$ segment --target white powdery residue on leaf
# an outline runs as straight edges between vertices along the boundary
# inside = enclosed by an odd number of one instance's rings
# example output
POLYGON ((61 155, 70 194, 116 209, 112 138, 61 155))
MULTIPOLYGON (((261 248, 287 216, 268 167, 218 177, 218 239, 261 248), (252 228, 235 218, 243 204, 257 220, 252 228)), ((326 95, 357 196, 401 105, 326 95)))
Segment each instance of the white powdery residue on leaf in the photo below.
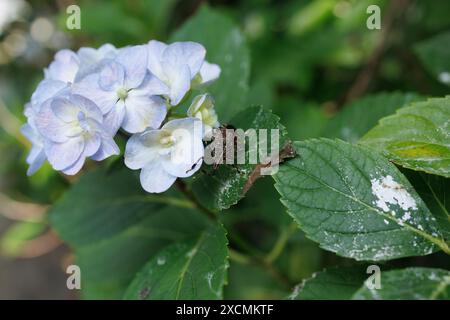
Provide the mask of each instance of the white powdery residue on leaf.
POLYGON ((161 266, 165 264, 166 262, 166 258, 163 256, 161 256, 157 258, 157 265, 161 266))
POLYGON ((439 74, 439 78, 440 82, 444 83, 445 84, 450 84, 450 73, 444 71, 439 74))
POLYGON ((399 207, 405 211, 410 209, 417 210, 417 205, 415 200, 406 190, 403 186, 396 182, 394 180, 389 174, 381 179, 371 179, 372 188, 372 192, 378 199, 374 202, 377 206, 385 212, 390 211, 389 204, 401 206, 399 207))

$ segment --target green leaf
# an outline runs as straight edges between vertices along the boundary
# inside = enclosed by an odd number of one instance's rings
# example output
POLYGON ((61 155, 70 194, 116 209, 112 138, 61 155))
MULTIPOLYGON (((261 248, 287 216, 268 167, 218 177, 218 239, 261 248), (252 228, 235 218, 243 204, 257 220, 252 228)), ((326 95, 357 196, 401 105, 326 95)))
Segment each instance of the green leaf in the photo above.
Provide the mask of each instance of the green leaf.
POLYGON ((396 270, 381 272, 381 289, 370 289, 364 284, 355 294, 353 299, 364 300, 380 299, 391 300, 432 300, 439 299, 446 300, 450 299, 450 272, 446 270, 430 268, 423 268, 415 267, 400 270, 396 270))
POLYGON ((429 254, 437 250, 437 246, 450 252, 441 235, 435 219, 405 177, 387 160, 370 149, 336 140, 322 139, 314 139, 295 143, 295 148, 299 156, 283 165, 275 176, 276 186, 289 213, 298 223, 301 229, 305 231, 308 237, 320 244, 322 248, 358 260, 386 260, 403 257, 429 254))
POLYGON ((302 283, 295 287, 288 299, 293 300, 347 300, 351 298, 369 276, 366 272, 366 269, 362 267, 333 267, 313 274, 311 278, 307 279, 302 283))
POLYGON ((426 101, 413 103, 406 107, 397 110, 397 114, 381 119, 378 125, 367 133, 360 142, 374 149, 382 151, 389 159, 400 165, 411 169, 449 177, 450 173, 450 96, 443 98, 433 98, 426 101))
MULTIPOLYGON (((192 185, 192 190, 196 196, 202 203, 203 205, 212 210, 221 210, 226 209, 235 204, 244 196, 243 192, 246 184, 256 165, 247 163, 240 165, 230 165, 222 164, 215 170, 212 166, 205 167, 205 173, 195 175, 192 185)), ((270 112, 265 110, 261 107, 253 107, 243 111, 233 118, 231 122, 234 127, 244 130, 251 129, 268 129, 267 136, 267 141, 270 142, 270 129, 280 129, 280 139, 279 146, 283 148, 285 131, 283 126, 279 122, 279 118, 270 112)), ((246 151, 246 157, 248 159, 249 149, 247 146, 246 151)), ((269 145, 268 149, 270 153, 269 145)))
POLYGON ((125 299, 155 300, 170 299, 221 299, 223 288, 226 282, 226 272, 228 268, 228 258, 227 241, 225 231, 220 225, 214 224, 203 232, 193 241, 180 244, 175 244, 162 250, 146 264, 130 285, 125 294, 125 299))
POLYGON ((178 30, 173 35, 170 39, 171 42, 176 41, 195 41, 201 43, 207 50, 206 59, 210 62, 220 65, 221 69, 221 74, 218 80, 206 88, 206 91, 211 93, 214 97, 216 105, 216 109, 221 123, 225 123, 230 120, 233 115, 247 107, 245 103, 247 98, 249 76, 250 72, 250 55, 243 36, 235 23, 221 13, 208 7, 207 5, 203 5, 193 17, 189 20, 178 30))
POLYGON ((438 81, 447 85, 450 85, 450 48, 447 43, 450 43, 450 32, 447 32, 437 35, 432 38, 419 43, 413 48, 421 61, 430 73, 435 76, 438 81))
POLYGON ((207 221, 201 214, 192 209, 192 205, 172 194, 153 195, 147 194, 143 191, 136 176, 126 169, 109 172, 106 168, 87 173, 57 202, 50 212, 49 218, 52 225, 61 237, 74 249, 76 261, 83 273, 82 281, 83 297, 88 298, 119 298, 137 271, 157 252, 166 245, 195 236, 205 228, 207 221))
POLYGON ((439 176, 431 175, 425 173, 408 170, 406 170, 406 176, 420 196, 424 200, 431 212, 435 217, 439 225, 444 238, 447 243, 450 241, 450 191, 450 179, 439 176))
POLYGON ((328 123, 328 125, 324 131, 326 137, 333 138, 337 138, 351 142, 356 142, 366 133, 377 124, 378 120, 395 112, 395 110, 404 106, 411 102, 421 100, 417 94, 409 93, 391 92, 393 93, 379 93, 366 96, 347 105, 333 118, 328 123))

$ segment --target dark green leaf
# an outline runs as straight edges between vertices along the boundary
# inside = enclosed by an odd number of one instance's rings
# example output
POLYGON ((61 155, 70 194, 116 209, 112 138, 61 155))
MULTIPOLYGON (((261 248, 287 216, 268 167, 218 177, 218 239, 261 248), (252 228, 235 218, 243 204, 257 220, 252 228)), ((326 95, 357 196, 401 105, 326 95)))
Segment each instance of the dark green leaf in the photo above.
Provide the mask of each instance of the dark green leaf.
POLYGON ((76 262, 82 270, 82 285, 84 298, 118 298, 134 275, 156 252, 166 245, 192 237, 205 228, 207 222, 203 216, 191 208, 191 204, 170 194, 154 195, 146 194, 142 189, 136 176, 126 169, 110 172, 106 168, 85 174, 51 210, 49 218, 52 225, 63 240, 73 247, 76 257, 76 262))
POLYGON ((347 300, 351 298, 369 276, 366 272, 366 269, 362 267, 333 267, 313 274, 311 278, 307 279, 301 284, 295 287, 293 292, 288 298, 292 300, 347 300))
POLYGON ((319 242, 322 248, 335 252, 340 255, 358 260, 387 260, 402 257, 430 254, 440 247, 448 252, 448 248, 442 238, 436 221, 408 181, 390 162, 370 149, 336 140, 316 139, 303 142, 296 142, 295 147, 299 156, 283 165, 275 176, 276 186, 289 213, 312 240, 319 242))
POLYGON ((396 109, 400 108, 413 101, 416 101, 420 99, 418 95, 409 93, 392 92, 394 93, 379 93, 367 96, 357 100, 344 107, 336 116, 329 121, 328 125, 324 131, 326 137, 337 138, 351 142, 356 142, 368 131, 376 125, 379 119, 394 113, 396 109))
POLYGON ((420 59, 429 72, 435 76, 438 81, 447 85, 450 85, 450 48, 448 44, 450 43, 450 32, 445 32, 425 41, 421 42, 415 46, 415 50, 420 59))
POLYGON ((450 173, 450 96, 443 98, 433 98, 426 101, 413 103, 406 107, 398 109, 396 114, 382 119, 379 124, 365 135, 360 142, 368 146, 384 153, 391 160, 400 165, 411 169, 449 177, 450 173))
POLYGON ((381 272, 381 289, 370 289, 364 284, 355 294, 353 299, 364 300, 378 300, 382 299, 387 300, 432 300, 439 299, 446 300, 450 299, 450 272, 446 270, 429 268, 409 268, 401 270, 396 270, 381 272))
POLYGON ((226 272, 228 268, 228 258, 227 241, 224 229, 219 225, 215 224, 201 233, 194 241, 172 245, 162 250, 146 264, 130 285, 125 294, 125 299, 155 300, 168 299, 221 299, 223 287, 226 282, 226 272))

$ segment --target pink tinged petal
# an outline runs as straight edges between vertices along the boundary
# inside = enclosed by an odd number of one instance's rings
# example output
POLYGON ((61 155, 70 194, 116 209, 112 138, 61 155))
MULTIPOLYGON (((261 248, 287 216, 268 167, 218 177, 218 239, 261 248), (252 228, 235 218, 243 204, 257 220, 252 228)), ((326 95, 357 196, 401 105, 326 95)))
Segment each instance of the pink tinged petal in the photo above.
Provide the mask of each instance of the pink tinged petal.
POLYGON ((201 82, 202 86, 210 83, 217 79, 220 75, 221 71, 221 68, 216 64, 209 63, 205 61, 202 66, 200 70, 201 82))
POLYGON ((79 69, 79 60, 76 54, 70 50, 64 49, 57 52, 55 56, 54 60, 45 71, 45 79, 59 80, 68 83, 73 83, 76 75, 79 69))
POLYGON ((63 143, 50 143, 45 146, 45 151, 47 155, 48 160, 52 166, 56 170, 63 170, 68 168, 72 166, 77 161, 84 150, 85 142, 81 137, 77 137, 69 140, 63 143))
POLYGON ((167 80, 164 78, 166 77, 161 64, 163 53, 167 46, 166 44, 155 40, 151 40, 147 45, 148 55, 148 68, 150 71, 152 73, 161 80, 163 81, 167 80))
POLYGON ((42 103, 56 95, 61 94, 69 90, 69 86, 64 82, 56 80, 46 79, 41 81, 32 95, 31 100, 31 105, 33 109, 38 112, 42 103))
POLYGON ((102 90, 106 91, 110 91, 115 90, 119 87, 123 87, 125 75, 125 70, 123 66, 117 62, 111 61, 103 67, 100 72, 99 81, 99 86, 102 90))
POLYGON ((144 167, 141 171, 140 176, 140 181, 142 186, 144 190, 150 193, 160 193, 165 191, 170 188, 171 185, 175 182, 176 178, 175 176, 171 175, 165 171, 159 163, 155 161, 155 162, 150 163, 144 167))
POLYGON ((57 98, 55 99, 47 100, 42 106, 40 111, 36 114, 35 118, 35 122, 37 129, 42 136, 47 139, 51 141, 56 143, 60 143, 64 142, 68 140, 67 134, 70 130, 72 126, 59 119, 52 111, 52 105, 54 101, 62 98, 57 98))
POLYGON ((122 125, 124 121, 125 115, 126 109, 125 111, 125 106, 122 100, 117 102, 117 103, 111 111, 105 115, 103 122, 103 126, 105 130, 110 136, 114 136, 122 125))
POLYGON ((80 95, 85 97, 93 101, 101 110, 102 114, 106 114, 111 111, 114 107, 118 99, 117 95, 115 91, 106 91, 100 88, 98 83, 99 81, 99 74, 92 74, 87 76, 82 80, 78 83, 75 83, 72 87, 72 93, 80 95))
POLYGON ((106 136, 102 136, 100 148, 98 150, 95 154, 91 156, 91 160, 92 159, 96 161, 101 161, 109 157, 109 156, 116 155, 120 154, 120 150, 116 143, 115 142, 112 137, 106 136))
POLYGON ((148 130, 142 133, 133 135, 127 142, 125 152, 124 159, 125 157, 125 163, 127 167, 134 170, 143 168, 144 167, 151 162, 155 161, 159 156, 159 142, 161 134, 160 130, 148 130))
POLYGON ((201 45, 197 43, 193 42, 175 42, 166 48, 163 53, 163 62, 167 62, 172 65, 179 66, 184 64, 188 65, 190 72, 190 78, 192 79, 200 70, 205 58, 206 52, 205 48, 201 45))
POLYGON ((82 154, 75 162, 75 163, 68 167, 62 170, 63 173, 67 175, 74 175, 80 171, 83 166, 85 161, 85 158, 82 154))
POLYGON ((166 116, 167 110, 163 99, 156 96, 152 96, 142 95, 138 93, 133 93, 134 89, 129 95, 125 102, 125 108, 126 110, 125 117, 122 124, 122 128, 129 133, 135 133, 144 131, 146 128, 150 128, 154 129, 159 127, 166 116))
POLYGON ((189 67, 186 65, 177 66, 167 63, 163 63, 164 70, 167 76, 168 82, 167 82, 170 88, 169 96, 171 105, 175 106, 179 104, 185 95, 190 89, 190 83, 191 81, 189 67))
POLYGON ((125 71, 125 86, 128 88, 135 88, 139 86, 143 81, 145 77, 147 70, 144 66, 147 66, 148 54, 147 47, 144 45, 140 45, 138 46, 127 47, 120 50, 116 59, 116 61, 124 67, 125 71))

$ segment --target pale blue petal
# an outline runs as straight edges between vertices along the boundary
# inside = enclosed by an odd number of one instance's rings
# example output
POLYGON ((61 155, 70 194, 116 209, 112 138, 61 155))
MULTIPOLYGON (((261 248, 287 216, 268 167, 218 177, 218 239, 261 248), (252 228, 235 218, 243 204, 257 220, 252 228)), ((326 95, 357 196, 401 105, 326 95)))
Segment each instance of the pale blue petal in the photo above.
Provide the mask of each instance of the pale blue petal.
POLYGON ((110 136, 114 136, 122 125, 123 122, 125 117, 125 106, 122 100, 118 101, 116 105, 111 110, 111 111, 104 116, 103 125, 103 126, 107 132, 110 136))
POLYGON ((27 171, 27 176, 30 176, 34 174, 44 163, 46 159, 46 156, 44 151, 42 148, 33 147, 31 151, 32 153, 34 148, 36 148, 35 155, 36 156, 33 156, 32 160, 28 161, 30 157, 27 160, 29 167, 27 171))
POLYGON ((85 145, 84 140, 80 137, 71 139, 63 143, 50 143, 46 144, 45 149, 47 156, 48 160, 52 166, 56 170, 62 170, 66 169, 71 166, 77 161, 84 150, 85 145))
POLYGON ((132 94, 136 93, 140 95, 141 95, 145 94, 150 96, 153 95, 167 95, 171 92, 170 91, 169 87, 158 78, 154 75, 148 72, 142 84, 137 88, 129 92, 132 94))
POLYGON ((68 87, 67 83, 56 80, 46 79, 41 81, 34 92, 31 97, 31 105, 34 110, 38 111, 43 102, 56 95, 64 93, 69 91, 69 87, 68 87))
POLYGON ((161 64, 163 53, 167 46, 165 43, 154 40, 152 40, 147 44, 148 56, 148 68, 150 71, 152 73, 161 80, 165 82, 165 74, 161 64))
POLYGON ((52 101, 51 106, 51 110, 56 117, 60 120, 66 123, 69 123, 77 120, 78 114, 80 110, 78 106, 76 106, 73 102, 68 99, 64 98, 59 98, 52 101))
POLYGON ((150 128, 154 129, 159 128, 167 113, 167 109, 164 101, 162 98, 155 96, 151 96, 135 94, 132 90, 125 102, 126 113, 122 124, 122 128, 129 133, 135 133, 144 131, 146 128, 150 128))
POLYGON ((166 73, 170 90, 169 96, 171 105, 175 106, 179 104, 185 95, 190 89, 190 84, 191 80, 190 76, 189 67, 186 65, 176 66, 169 63, 163 63, 163 66, 166 73))
POLYGON ((103 115, 101 109, 91 100, 83 96, 75 94, 71 95, 70 95, 68 99, 75 105, 76 105, 78 109, 84 113, 87 118, 92 119, 99 123, 103 123, 103 115))
POLYGON ((170 154, 165 156, 162 165, 167 172, 177 177, 188 177, 192 175, 199 170, 203 161, 204 152, 204 148, 202 140, 194 139, 183 139, 183 141, 176 145, 170 154))
POLYGON ((155 161, 159 156, 159 148, 160 130, 148 130, 144 132, 139 134, 135 134, 127 141, 124 158, 125 158, 125 163, 127 167, 134 170, 143 168, 145 166, 149 163, 155 161))
POLYGON ((86 139, 85 138, 84 156, 87 157, 93 156, 93 155, 97 153, 101 145, 101 137, 100 133, 95 133, 90 137, 86 139))
POLYGON ((99 74, 92 74, 87 76, 82 80, 78 83, 75 83, 72 87, 72 93, 80 95, 85 97, 91 100, 99 107, 101 111, 104 115, 111 111, 115 105, 118 99, 117 95, 115 91, 106 91, 101 89, 98 84, 99 78, 99 74))
POLYGON ((129 88, 135 88, 139 86, 143 81, 147 71, 146 67, 148 54, 147 47, 144 45, 128 47, 120 49, 116 61, 124 67, 125 71, 125 85, 129 88))
POLYGON ((109 91, 115 90, 119 87, 123 87, 125 75, 125 70, 123 66, 117 62, 111 61, 103 67, 100 72, 99 81, 99 85, 102 90, 109 91))
POLYGON ((78 173, 81 169, 83 166, 85 161, 85 157, 81 155, 75 162, 75 163, 70 166, 69 167, 62 170, 63 173, 67 175, 74 175, 78 173))
POLYGON ((192 118, 187 118, 183 119, 172 120, 162 127, 172 132, 172 135, 175 139, 175 144, 172 148, 171 153, 167 155, 162 163, 165 170, 172 175, 179 177, 186 177, 190 176, 200 168, 204 153, 204 148, 202 140, 202 133, 203 127, 200 120, 192 118))
POLYGON ((45 71, 45 78, 49 79, 62 81, 68 83, 73 83, 76 75, 79 69, 79 60, 76 54, 72 51, 67 49, 63 49, 56 53, 53 61, 45 71))
POLYGON ((100 71, 103 66, 109 61, 117 56, 118 51, 112 44, 106 44, 97 49, 92 48, 88 47, 84 47, 80 48, 77 52, 80 62, 80 67, 76 76, 75 81, 79 81, 83 78, 89 74, 100 71))
POLYGON ((38 130, 41 135, 47 139, 57 143, 61 143, 68 140, 66 134, 70 129, 69 125, 63 121, 56 117, 52 110, 52 105, 57 99, 56 104, 62 98, 56 98, 56 99, 48 100, 43 104, 40 111, 36 114, 35 119, 35 123, 38 130))
POLYGON ((119 148, 113 139, 113 138, 103 134, 100 147, 97 152, 93 155, 90 158, 96 161, 101 161, 112 155, 116 155, 120 154, 120 150, 119 148))
POLYGON ((175 66, 188 65, 190 71, 190 75, 191 79, 199 72, 204 60, 206 53, 205 48, 201 45, 197 43, 187 41, 189 42, 176 42, 170 45, 164 50, 163 55, 163 63, 168 63, 175 66))
POLYGON ((221 68, 216 64, 208 63, 206 60, 201 67, 200 71, 201 81, 202 79, 201 84, 204 85, 211 83, 219 77, 221 72, 221 68))
POLYGON ((176 178, 177 177, 173 176, 166 172, 158 162, 151 162, 141 170, 140 177, 140 181, 142 186, 147 192, 152 193, 161 193, 169 189, 171 185, 175 182, 176 178))

